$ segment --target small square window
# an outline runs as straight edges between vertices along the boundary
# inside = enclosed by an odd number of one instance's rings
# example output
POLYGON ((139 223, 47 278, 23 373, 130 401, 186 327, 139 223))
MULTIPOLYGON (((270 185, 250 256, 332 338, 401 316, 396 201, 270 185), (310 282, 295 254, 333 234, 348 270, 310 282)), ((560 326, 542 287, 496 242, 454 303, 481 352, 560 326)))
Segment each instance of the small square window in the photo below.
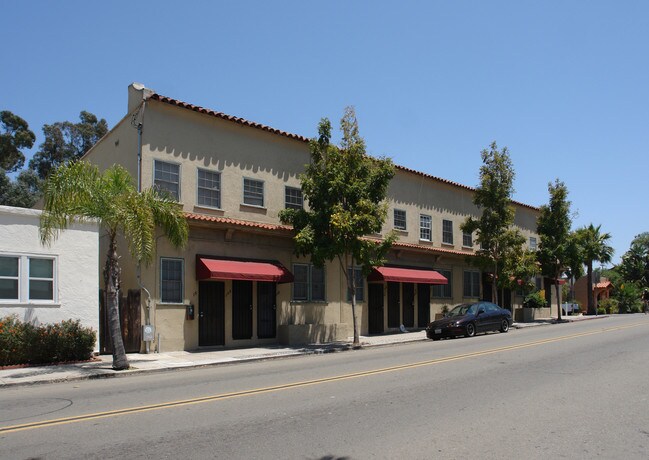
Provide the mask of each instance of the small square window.
POLYGON ((177 164, 156 160, 154 162, 154 187, 161 192, 166 192, 170 194, 172 198, 179 202, 180 198, 180 166, 177 164))
POLYGON ((394 209, 394 228, 400 230, 404 230, 404 232, 407 228, 406 217, 406 211, 404 210, 394 209))
POLYGON ((264 206, 264 182, 262 181, 245 178, 244 180, 243 203, 247 205, 262 207, 264 206))
POLYGON ((442 234, 442 242, 445 244, 453 244, 453 225, 452 221, 448 220, 443 220, 442 225, 443 223, 442 234))
POLYGON ((221 173, 209 171, 202 169, 198 169, 198 174, 197 205, 217 208, 221 208, 221 173))
POLYGON ((285 208, 298 209, 303 209, 303 202, 302 189, 298 188, 286 186, 285 189, 285 208))
POLYGON ((432 241, 432 220, 431 216, 420 214, 420 240, 428 241, 432 241))

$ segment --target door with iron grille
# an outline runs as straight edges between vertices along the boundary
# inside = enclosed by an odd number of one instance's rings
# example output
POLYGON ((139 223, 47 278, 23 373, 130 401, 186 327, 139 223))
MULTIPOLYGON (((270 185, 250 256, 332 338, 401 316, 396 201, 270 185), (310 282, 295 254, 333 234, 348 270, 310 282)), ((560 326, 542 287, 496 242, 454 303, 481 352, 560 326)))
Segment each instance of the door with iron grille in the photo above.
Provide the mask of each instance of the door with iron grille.
POLYGON ((252 339, 253 298, 252 290, 253 286, 253 281, 246 281, 232 280, 232 331, 233 339, 237 340, 248 339, 252 339))
POLYGON ((368 334, 378 334, 384 332, 384 318, 383 314, 384 308, 383 284, 373 283, 368 283, 368 334))
POLYGON ((406 327, 414 327, 414 283, 402 283, 402 289, 403 321, 403 325, 406 327))
POLYGON ((400 325, 401 310, 400 307, 400 283, 394 282, 388 282, 388 328, 398 328, 400 325))
POLYGON ((199 281, 199 346, 210 346, 225 345, 225 317, 224 282, 218 281, 199 281))
POLYGON ((276 283, 268 282, 257 282, 257 332, 258 338, 276 338, 276 283))
POLYGON ((429 324, 430 320, 430 296, 431 296, 429 284, 417 284, 418 319, 417 323, 419 328, 425 327, 429 324))

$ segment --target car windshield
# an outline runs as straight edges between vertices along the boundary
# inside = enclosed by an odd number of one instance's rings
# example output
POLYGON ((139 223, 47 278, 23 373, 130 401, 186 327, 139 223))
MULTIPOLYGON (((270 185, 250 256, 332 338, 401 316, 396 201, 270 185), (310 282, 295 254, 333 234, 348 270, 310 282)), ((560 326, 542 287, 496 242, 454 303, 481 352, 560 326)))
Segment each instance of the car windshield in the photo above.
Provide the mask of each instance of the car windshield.
POLYGON ((467 314, 475 314, 475 310, 476 304, 460 304, 452 309, 448 314, 447 316, 450 317, 459 316, 463 316, 467 314))

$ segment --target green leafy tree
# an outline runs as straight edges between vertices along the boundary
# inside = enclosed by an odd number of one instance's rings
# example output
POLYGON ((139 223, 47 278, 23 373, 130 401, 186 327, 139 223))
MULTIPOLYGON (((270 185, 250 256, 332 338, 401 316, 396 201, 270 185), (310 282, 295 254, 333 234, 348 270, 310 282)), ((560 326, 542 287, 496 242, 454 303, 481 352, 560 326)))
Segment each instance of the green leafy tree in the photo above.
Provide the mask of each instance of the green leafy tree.
POLYGON ((476 232, 476 240, 480 247, 471 262, 482 269, 492 271, 492 301, 498 304, 498 279, 508 258, 515 256, 517 249, 524 244, 525 240, 519 230, 513 227, 515 212, 511 199, 514 191, 513 184, 515 175, 512 163, 507 148, 499 149, 494 141, 488 149, 484 149, 481 154, 483 164, 480 169, 480 184, 475 190, 473 202, 482 212, 480 218, 468 217, 461 226, 462 231, 468 233, 476 232))
POLYGON ((40 196, 40 190, 42 182, 34 172, 30 170, 23 170, 13 183, 8 176, 0 168, 0 205, 12 206, 28 208, 32 208, 40 196))
POLYGON ((533 290, 536 286, 532 279, 539 273, 539 267, 536 252, 525 248, 521 245, 513 248, 511 253, 505 260, 501 273, 499 287, 515 290, 520 288, 525 295, 533 290))
POLYGON ((80 116, 80 123, 65 121, 43 126, 43 132, 45 136, 45 140, 41 145, 29 164, 29 168, 35 171, 41 179, 46 179, 50 172, 58 166, 80 158, 84 154, 100 139, 108 132, 108 126, 105 119, 100 120, 92 113, 81 111, 80 116))
POLYGON ((560 289, 559 279, 569 264, 570 229, 572 222, 570 216, 570 202, 567 198, 568 190, 564 183, 556 179, 554 184, 548 183, 549 204, 541 206, 537 226, 540 242, 538 256, 543 275, 554 280, 559 321, 561 320, 560 289))
POLYGON ((565 269, 565 274, 568 278, 570 283, 569 294, 570 295, 565 297, 571 301, 574 301, 574 281, 584 275, 584 259, 582 255, 577 236, 575 232, 571 232, 568 236, 568 240, 566 250, 566 257, 564 269, 565 269))
POLYGON ((581 228, 576 231, 576 235, 583 261, 587 268, 587 280, 588 302, 587 311, 589 315, 593 315, 597 313, 594 305, 593 286, 593 262, 607 263, 611 261, 614 253, 613 249, 608 243, 611 237, 610 233, 601 233, 601 225, 596 227, 592 224, 581 228))
POLYGON ((122 339, 118 308, 118 294, 120 286, 120 270, 117 251, 117 236, 122 233, 127 240, 132 257, 139 263, 149 264, 152 258, 155 246, 156 228, 160 227, 174 247, 183 247, 187 240, 188 230, 186 219, 176 202, 152 189, 138 192, 128 172, 121 166, 115 165, 101 174, 97 167, 86 162, 81 161, 69 163, 53 170, 44 186, 44 207, 40 223, 40 236, 44 244, 56 238, 60 232, 77 220, 95 219, 107 234, 109 245, 104 272, 104 278, 107 294, 107 313, 113 352, 113 369, 126 370, 129 366, 122 339))
POLYGON ((32 147, 35 141, 35 135, 29 128, 28 124, 25 120, 9 111, 0 111, 0 168, 8 172, 15 172, 22 168, 25 160, 24 154, 21 150, 26 148, 28 149, 32 147))
POLYGON ((286 209, 279 214, 282 223, 294 225, 296 253, 304 256, 309 255, 316 266, 323 266, 326 261, 338 260, 350 291, 354 333, 353 346, 360 347, 358 322, 356 315, 356 281, 353 273, 348 273, 348 267, 360 266, 364 275, 368 275, 372 268, 383 264, 388 250, 396 237, 391 232, 380 242, 363 237, 380 232, 387 215, 387 204, 385 200, 389 183, 394 174, 394 166, 389 158, 372 158, 366 155, 365 142, 359 134, 354 108, 347 107, 340 123, 342 138, 340 146, 331 145, 331 124, 326 118, 321 121, 318 128, 319 138, 310 140, 311 161, 301 178, 301 188, 309 206, 308 210, 286 209))
POLYGON ((622 257, 619 269, 625 281, 637 283, 642 287, 646 288, 649 287, 649 231, 636 236, 631 243, 630 248, 622 257))

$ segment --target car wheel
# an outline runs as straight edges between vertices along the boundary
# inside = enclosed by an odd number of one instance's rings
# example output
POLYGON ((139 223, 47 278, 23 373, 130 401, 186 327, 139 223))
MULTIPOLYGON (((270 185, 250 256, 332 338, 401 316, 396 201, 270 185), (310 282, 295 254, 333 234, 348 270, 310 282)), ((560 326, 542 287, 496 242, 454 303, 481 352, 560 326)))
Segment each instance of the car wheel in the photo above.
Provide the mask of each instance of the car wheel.
POLYGON ((475 336, 476 331, 475 329, 475 325, 472 323, 468 323, 465 328, 466 334, 467 337, 471 337, 475 336))
POLYGON ((503 319, 500 329, 500 332, 504 333, 508 332, 509 328, 509 323, 507 319, 503 319))
POLYGON ((433 337, 432 340, 435 341, 439 341, 440 339, 440 337, 433 337))

